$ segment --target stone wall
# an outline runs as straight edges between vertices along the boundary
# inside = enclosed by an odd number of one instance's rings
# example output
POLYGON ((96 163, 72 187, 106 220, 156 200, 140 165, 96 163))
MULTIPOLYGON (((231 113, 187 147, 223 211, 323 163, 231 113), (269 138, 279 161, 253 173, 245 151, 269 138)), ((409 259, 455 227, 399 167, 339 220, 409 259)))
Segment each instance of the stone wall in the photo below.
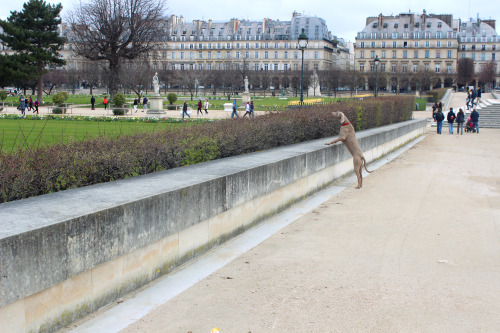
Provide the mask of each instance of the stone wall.
MULTIPOLYGON (((283 210, 298 200, 317 191, 352 171, 352 159, 343 145, 325 146, 332 138, 318 140, 166 171, 7 203, 0 206, 0 332, 49 332, 65 326, 115 301, 120 297, 167 273, 176 267, 233 237, 266 218, 283 210)), ((367 162, 374 160, 425 133, 426 120, 414 120, 356 133, 367 162)))

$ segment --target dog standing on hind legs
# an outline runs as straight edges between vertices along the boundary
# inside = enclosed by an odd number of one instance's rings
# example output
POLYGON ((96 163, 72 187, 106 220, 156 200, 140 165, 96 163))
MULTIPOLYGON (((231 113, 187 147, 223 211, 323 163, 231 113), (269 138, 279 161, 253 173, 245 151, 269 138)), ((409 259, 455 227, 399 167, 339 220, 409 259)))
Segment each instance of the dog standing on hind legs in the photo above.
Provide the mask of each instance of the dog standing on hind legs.
POLYGON ((360 189, 362 186, 362 172, 363 164, 365 169, 369 173, 373 172, 367 169, 366 165, 366 161, 363 155, 360 147, 355 135, 355 131, 352 125, 345 115, 341 112, 332 112, 333 117, 339 120, 341 124, 341 126, 338 138, 324 145, 331 145, 341 141, 346 147, 351 154, 353 158, 354 171, 357 177, 358 185, 355 189, 360 189))

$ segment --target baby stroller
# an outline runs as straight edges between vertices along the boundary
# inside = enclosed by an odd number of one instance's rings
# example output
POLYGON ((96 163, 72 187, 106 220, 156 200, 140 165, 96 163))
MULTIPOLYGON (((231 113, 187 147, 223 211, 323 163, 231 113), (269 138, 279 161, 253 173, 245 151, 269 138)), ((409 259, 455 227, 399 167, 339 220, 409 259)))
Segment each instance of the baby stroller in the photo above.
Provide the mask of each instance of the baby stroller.
POLYGON ((475 126, 470 117, 467 120, 465 128, 465 131, 468 132, 475 133, 476 131, 475 126))

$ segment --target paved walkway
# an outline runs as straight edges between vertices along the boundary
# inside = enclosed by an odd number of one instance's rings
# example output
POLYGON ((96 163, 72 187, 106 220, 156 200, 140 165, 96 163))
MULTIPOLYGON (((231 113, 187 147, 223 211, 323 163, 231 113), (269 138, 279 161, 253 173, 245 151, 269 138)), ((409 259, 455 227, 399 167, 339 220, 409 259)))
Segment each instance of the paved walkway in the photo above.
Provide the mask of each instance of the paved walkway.
MULTIPOLYGON (((215 327, 224 332, 500 332, 500 174, 497 169, 500 162, 500 130, 482 128, 480 134, 449 135, 444 129, 441 136, 429 127, 426 136, 411 149, 367 177, 361 190, 354 189, 354 181, 338 194, 331 194, 318 206, 186 290, 148 313, 138 308, 135 296, 118 305, 136 309, 136 313, 127 320, 134 322, 122 332, 208 332, 215 327)), ((105 318, 119 328, 119 319, 107 311, 93 320, 105 318)), ((451 106, 455 108, 461 106, 461 96, 454 95, 451 106)), ((182 271, 196 270, 199 260, 183 267, 182 271)), ((103 326, 94 326, 92 332, 111 331, 103 326)), ((415 113, 415 117, 429 117, 429 111, 415 113)), ((75 331, 85 331, 81 323, 75 331)), ((234 239, 228 246, 240 240, 234 239)))

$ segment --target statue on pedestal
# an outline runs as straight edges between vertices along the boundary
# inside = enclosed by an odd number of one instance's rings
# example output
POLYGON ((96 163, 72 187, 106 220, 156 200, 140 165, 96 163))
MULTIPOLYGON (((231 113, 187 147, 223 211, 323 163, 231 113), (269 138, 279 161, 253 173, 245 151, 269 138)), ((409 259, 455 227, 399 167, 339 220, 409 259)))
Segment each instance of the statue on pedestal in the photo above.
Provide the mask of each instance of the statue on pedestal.
POLYGON ((244 83, 245 87, 245 91, 243 92, 248 93, 249 93, 249 83, 248 78, 249 77, 245 76, 244 83))
POLYGON ((153 78, 153 82, 154 92, 155 94, 159 94, 159 80, 156 72, 153 78))

